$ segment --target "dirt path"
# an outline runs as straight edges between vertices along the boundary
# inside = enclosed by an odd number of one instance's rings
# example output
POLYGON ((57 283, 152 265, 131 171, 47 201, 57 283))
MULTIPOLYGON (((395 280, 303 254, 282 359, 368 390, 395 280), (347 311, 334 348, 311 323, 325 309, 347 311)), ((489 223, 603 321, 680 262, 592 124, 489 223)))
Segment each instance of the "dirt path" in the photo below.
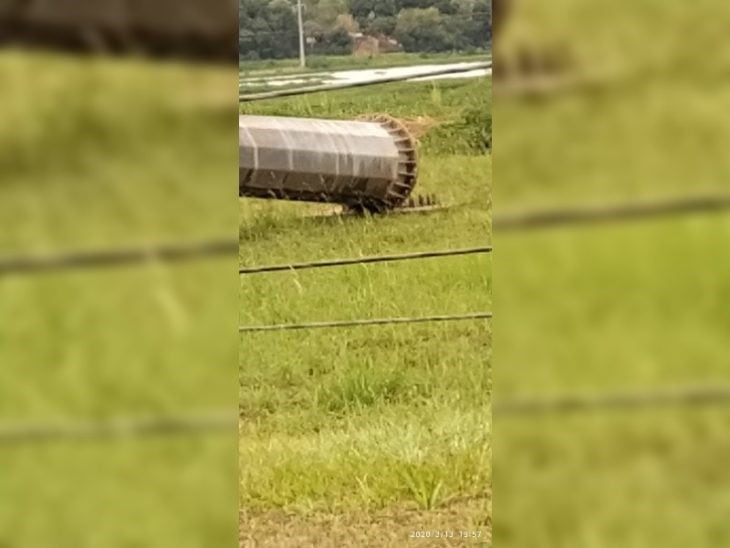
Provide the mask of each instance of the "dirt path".
POLYGON ((491 546, 491 521, 488 517, 488 498, 476 499, 472 498, 455 502, 446 507, 428 511, 400 508, 369 514, 315 514, 304 516, 282 511, 272 511, 261 513, 240 512, 240 548, 279 547, 285 548, 386 547, 416 546, 421 547, 491 546), (416 531, 441 532, 441 538, 413 538, 416 531))

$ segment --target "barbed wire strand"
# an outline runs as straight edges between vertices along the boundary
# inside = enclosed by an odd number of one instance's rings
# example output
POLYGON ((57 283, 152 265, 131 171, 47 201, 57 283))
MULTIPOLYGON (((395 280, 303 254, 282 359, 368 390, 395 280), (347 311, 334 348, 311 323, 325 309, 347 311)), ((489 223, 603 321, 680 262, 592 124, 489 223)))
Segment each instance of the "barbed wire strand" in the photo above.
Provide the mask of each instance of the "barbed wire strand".
POLYGON ((715 213, 730 209, 730 195, 723 195, 686 197, 600 206, 581 206, 573 208, 563 208, 507 213, 494 216, 492 229, 501 231, 538 229, 551 227, 594 223, 637 220, 700 213, 715 213))
POLYGON ((151 417, 147 418, 117 418, 99 421, 69 422, 49 422, 0 424, 0 446, 23 443, 37 443, 61 441, 87 441, 144 437, 200 434, 218 432, 229 432, 233 433, 237 431, 237 413, 219 411, 205 414, 151 417))
POLYGON ((705 386, 677 388, 669 390, 649 392, 621 392, 602 394, 586 394, 570 395, 551 398, 529 398, 508 400, 494 403, 493 412, 495 416, 519 416, 580 413, 595 411, 627 410, 626 411, 648 408, 676 406, 702 407, 707 406, 730 405, 730 386, 705 386))
POLYGON ((239 333, 245 333, 279 331, 301 330, 331 328, 345 328, 350 327, 425 323, 492 319, 492 312, 479 312, 473 313, 450 315, 441 315, 412 317, 382 318, 355 320, 281 324, 261 325, 239 326, 239 333))
MULTIPOLYGON (((0 424, 0 447, 25 444, 70 441, 105 441, 109 440, 182 435, 198 435, 236 432, 238 416, 223 410, 201 414, 140 418, 118 418, 100 421, 68 422, 44 422, 0 424)), ((730 405, 730 385, 685 387, 662 391, 572 395, 549 398, 514 398, 493 404, 493 413, 496 417, 505 416, 530 416, 608 411, 635 411, 643 409, 674 407, 717 407, 730 405)))
MULTIPOLYGON (((604 206, 566 208, 507 213, 494 216, 493 229, 500 231, 514 231, 614 221, 627 221, 692 214, 722 212, 730 209, 730 195, 689 197, 604 206)), ((234 256, 238 251, 239 243, 234 239, 221 238, 197 243, 169 244, 143 248, 111 249, 87 251, 76 251, 51 255, 24 256, 0 258, 0 276, 14 274, 26 274, 78 268, 102 268, 129 265, 153 261, 170 262, 217 256, 234 256)), ((278 265, 270 267, 242 267, 239 272, 246 274, 273 268, 279 270, 296 269, 296 265, 278 265)), ((352 260, 354 265, 362 259, 342 259, 343 263, 352 260)), ((460 254, 458 249, 454 254, 460 254)))
POLYGON ((491 253, 494 249, 490 246, 447 250, 430 251, 376 256, 370 256, 355 258, 344 258, 278 265, 269 265, 254 267, 241 267, 238 272, 242 275, 260 273, 266 273, 286 271, 294 271, 330 267, 402 261, 431 258, 491 253))
POLYGON ((28 256, 0 258, 0 276, 12 274, 27 274, 78 268, 107 268, 155 261, 174 262, 219 256, 235 256, 238 252, 238 242, 230 237, 190 243, 160 245, 152 247, 79 251, 42 256, 28 256))
POLYGON ((406 75, 390 76, 363 81, 340 83, 342 84, 332 84, 318 85, 248 94, 239 94, 239 102, 248 102, 301 95, 322 92, 348 89, 390 83, 402 82, 415 79, 470 72, 480 70, 490 69, 492 66, 492 61, 487 62, 471 63, 470 66, 454 67, 432 71, 406 75))

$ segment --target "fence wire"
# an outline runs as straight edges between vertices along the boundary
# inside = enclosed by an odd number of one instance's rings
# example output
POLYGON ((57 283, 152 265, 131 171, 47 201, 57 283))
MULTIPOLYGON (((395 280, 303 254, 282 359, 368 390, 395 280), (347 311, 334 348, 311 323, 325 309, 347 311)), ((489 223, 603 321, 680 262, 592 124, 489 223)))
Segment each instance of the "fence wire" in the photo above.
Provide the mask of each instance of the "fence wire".
POLYGON ((405 253, 401 254, 347 258, 334 259, 310 262, 295 263, 282 265, 271 265, 252 267, 243 267, 239 269, 239 274, 268 273, 272 272, 291 271, 362 264, 380 263, 442 257, 492 253, 493 249, 491 246, 478 247, 459 249, 405 253))
MULTIPOLYGON (((0 258, 0 276, 30 274, 86 268, 110 268, 152 262, 174 262, 223 256, 236 256, 240 244, 233 238, 220 238, 207 241, 157 245, 149 247, 76 251, 46 255, 35 255, 0 258)), ((627 221, 702 213, 716 213, 730 210, 730 195, 718 195, 680 198, 603 206, 586 206, 507 213, 493 217, 493 228, 497 231, 515 231, 615 221, 627 221)), ((470 249, 412 253, 392 256, 352 258, 282 265, 270 265, 238 268, 241 275, 248 274, 355 264, 361 264, 453 255, 492 252, 491 246, 470 249)))
POLYGON ((702 213, 715 213, 730 210, 730 195, 723 194, 711 196, 692 196, 667 199, 598 206, 582 206, 571 208, 566 207, 562 208, 507 213, 495 216, 493 220, 493 229, 497 231, 508 231, 538 229, 553 227, 596 223, 639 220, 702 213))
POLYGON ((0 447, 7 445, 28 444, 67 441, 90 441, 121 440, 133 438, 207 434, 208 433, 237 433, 237 417, 235 412, 216 411, 208 413, 184 415, 176 415, 141 418, 123 417, 97 421, 65 422, 29 422, 0 424, 0 447))
POLYGON ((363 326, 372 326, 396 324, 411 324, 458 321, 479 320, 488 319, 492 318, 492 312, 479 312, 475 313, 410 317, 384 318, 318 322, 262 325, 239 326, 239 333, 245 333, 275 331, 306 330, 311 329, 334 328, 343 328, 363 326))
POLYGON ((495 416, 528 416, 552 414, 565 414, 604 411, 635 411, 645 408, 672 407, 696 407, 730 405, 730 385, 683 387, 659 391, 621 392, 598 394, 580 394, 560 396, 551 398, 518 398, 494 403, 493 412, 495 416))
POLYGON ((238 252, 238 242, 230 238, 219 238, 205 241, 168 244, 147 247, 93 250, 94 251, 77 251, 47 255, 34 255, 0 258, 0 276, 9 275, 31 274, 85 268, 105 268, 126 266, 149 262, 176 262, 222 256, 235 257, 238 252))
MULTIPOLYGON (((124 417, 98 421, 66 422, 0 423, 0 448, 6 447, 59 442, 85 442, 127 440, 151 437, 174 436, 193 436, 236 433, 238 426, 238 418, 234 412, 221 410, 207 413, 140 418, 124 417)), ((550 415, 583 414, 594 412, 635 412, 643 410, 670 408, 716 408, 730 406, 730 385, 673 388, 661 391, 625 392, 567 395, 550 398, 516 398, 494 403, 492 408, 495 417, 530 417, 550 415)))

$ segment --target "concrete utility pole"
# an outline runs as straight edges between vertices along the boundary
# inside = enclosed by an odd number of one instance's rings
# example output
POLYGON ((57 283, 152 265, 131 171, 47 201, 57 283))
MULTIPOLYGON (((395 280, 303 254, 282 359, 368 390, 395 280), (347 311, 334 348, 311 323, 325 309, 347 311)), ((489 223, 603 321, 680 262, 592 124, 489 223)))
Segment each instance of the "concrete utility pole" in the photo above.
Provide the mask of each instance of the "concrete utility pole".
POLYGON ((306 67, 305 48, 305 43, 303 26, 302 5, 302 0, 297 0, 298 23, 299 37, 300 64, 301 69, 306 67))

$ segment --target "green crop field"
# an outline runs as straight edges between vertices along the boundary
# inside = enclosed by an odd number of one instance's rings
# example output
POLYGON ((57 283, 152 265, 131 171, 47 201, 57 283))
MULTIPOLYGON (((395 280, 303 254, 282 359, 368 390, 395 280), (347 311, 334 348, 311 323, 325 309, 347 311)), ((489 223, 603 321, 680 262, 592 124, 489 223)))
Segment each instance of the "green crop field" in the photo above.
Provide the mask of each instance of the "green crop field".
MULTIPOLYGON (((0 257, 193 241, 236 234, 235 70, 7 51, 0 52, 0 223, 0 257)), ((0 435, 3 440, 8 427, 28 423, 65 425, 116 417, 143 417, 229 410, 234 422, 236 405, 235 258, 180 264, 151 264, 104 270, 79 270, 30 276, 0 276, 0 435)), ((236 541, 236 437, 233 425, 229 434, 32 443, 0 443, 0 546, 9 548, 39 546, 117 547, 142 546, 168 547, 233 546, 236 541)))
MULTIPOLYGON (((491 328, 485 321, 447 324, 363 327, 345 330, 284 333, 243 333, 240 342, 240 422, 241 536, 274 546, 329 545, 405 545, 411 532, 422 528, 456 531, 479 530, 484 544, 490 536, 491 478, 491 328)), ((243 105, 242 112, 344 119, 381 111, 422 125, 420 179, 415 193, 435 193, 450 209, 428 214, 351 218, 317 216, 326 206, 247 200, 240 201, 240 260, 243 265, 274 264, 306 260, 476 246, 491 242, 491 159, 486 147, 491 132, 489 79, 383 86, 243 105)), ((241 277, 240 323, 253 324, 443 314, 491 310, 491 259, 486 256, 459 257, 241 277)))

